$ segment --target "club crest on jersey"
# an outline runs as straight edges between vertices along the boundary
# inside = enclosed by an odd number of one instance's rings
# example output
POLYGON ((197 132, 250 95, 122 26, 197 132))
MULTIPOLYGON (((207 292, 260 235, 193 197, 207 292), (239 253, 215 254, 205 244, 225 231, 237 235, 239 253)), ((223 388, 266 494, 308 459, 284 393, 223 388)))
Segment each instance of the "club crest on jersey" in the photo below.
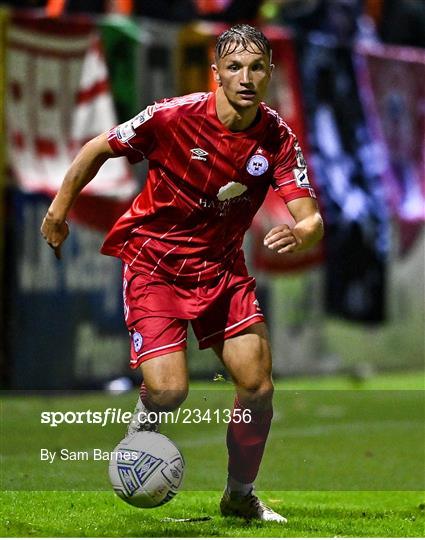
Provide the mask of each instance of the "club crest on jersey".
POLYGON ((220 188, 217 194, 218 200, 223 201, 234 198, 239 196, 247 190, 247 186, 238 182, 231 181, 225 185, 220 188))
POLYGON ((309 188, 311 187, 309 181, 307 173, 307 168, 305 167, 300 169, 298 168, 294 168, 293 170, 296 183, 299 188, 309 188))
POLYGON ((255 154, 249 159, 246 168, 249 173, 254 176, 259 176, 265 173, 268 169, 269 165, 268 160, 264 156, 259 154, 255 154))
POLYGON ((142 335, 138 332, 134 332, 132 336, 133 343, 134 349, 136 353, 139 352, 142 347, 143 343, 143 339, 142 335))

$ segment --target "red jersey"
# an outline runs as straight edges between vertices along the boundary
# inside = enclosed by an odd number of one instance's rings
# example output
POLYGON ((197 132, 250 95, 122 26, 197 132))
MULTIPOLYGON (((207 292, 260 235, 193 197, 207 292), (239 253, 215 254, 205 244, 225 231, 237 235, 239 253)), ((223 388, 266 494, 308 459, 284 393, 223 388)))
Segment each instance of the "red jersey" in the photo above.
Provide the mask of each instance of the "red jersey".
POLYGON ((107 236, 101 249, 102 253, 119 257, 135 271, 179 281, 203 281, 219 275, 232 265, 240 253, 243 238, 271 185, 285 202, 302 197, 316 197, 308 181, 306 165, 295 135, 276 112, 262 103, 259 107, 259 118, 253 126, 242 132, 232 132, 217 118, 215 93, 192 94, 177 98, 165 99, 148 107, 131 120, 112 129, 109 134, 109 143, 115 154, 127 156, 131 164, 144 159, 149 159, 149 170, 145 187, 133 202, 131 207, 116 223, 107 236))

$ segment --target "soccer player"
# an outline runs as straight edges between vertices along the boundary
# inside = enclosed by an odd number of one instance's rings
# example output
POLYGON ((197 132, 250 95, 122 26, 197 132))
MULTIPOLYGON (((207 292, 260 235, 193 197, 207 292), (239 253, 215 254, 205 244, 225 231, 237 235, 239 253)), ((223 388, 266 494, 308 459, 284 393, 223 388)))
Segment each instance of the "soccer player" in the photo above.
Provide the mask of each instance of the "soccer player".
POLYGON ((236 389, 235 408, 251 410, 251 422, 229 422, 227 435, 228 459, 228 482, 220 504, 221 514, 285 523, 285 518, 266 506, 253 492, 253 484, 258 472, 272 418, 272 366, 269 340, 263 315, 255 294, 255 280, 248 275, 241 247, 244 235, 271 185, 287 206, 295 221, 293 228, 285 224, 273 228, 265 236, 264 243, 269 249, 282 253, 296 252, 312 247, 323 236, 323 225, 313 190, 308 180, 306 164, 295 135, 276 112, 263 103, 273 69, 269 42, 259 30, 245 24, 235 26, 221 34, 217 40, 215 64, 211 66, 219 88, 214 92, 200 93, 164 100, 149 106, 135 117, 88 142, 74 160, 44 219, 41 230, 43 236, 59 258, 61 246, 69 232, 66 217, 76 197, 108 158, 125 155, 132 164, 143 159, 150 160, 146 186, 108 234, 102 248, 102 253, 122 258, 125 319, 131 338, 131 366, 141 367, 143 379, 135 415, 128 428, 128 436, 139 430, 157 428, 141 421, 144 412, 174 410, 186 399, 188 388, 188 371, 185 351, 188 321, 192 324, 201 349, 212 347, 228 371, 236 389))

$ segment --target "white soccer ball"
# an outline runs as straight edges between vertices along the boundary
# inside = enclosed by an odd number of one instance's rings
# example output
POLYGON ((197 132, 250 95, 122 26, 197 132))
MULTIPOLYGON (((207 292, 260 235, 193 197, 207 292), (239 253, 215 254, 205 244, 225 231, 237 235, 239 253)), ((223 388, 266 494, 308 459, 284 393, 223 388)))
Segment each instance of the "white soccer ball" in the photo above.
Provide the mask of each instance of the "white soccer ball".
POLYGON ((109 466, 109 475, 114 491, 126 502, 137 507, 148 508, 162 505, 172 499, 177 493, 182 483, 184 472, 184 459, 175 444, 167 437, 159 433, 143 431, 125 438, 117 445, 112 454, 109 466))

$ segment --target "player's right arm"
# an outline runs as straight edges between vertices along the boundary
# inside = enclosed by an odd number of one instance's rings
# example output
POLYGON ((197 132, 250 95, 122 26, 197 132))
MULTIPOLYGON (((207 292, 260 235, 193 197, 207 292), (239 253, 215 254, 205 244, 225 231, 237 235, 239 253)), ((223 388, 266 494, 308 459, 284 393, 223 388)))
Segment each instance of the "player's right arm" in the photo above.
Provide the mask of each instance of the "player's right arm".
POLYGON ((69 229, 66 220, 68 214, 77 197, 81 191, 95 176, 107 159, 116 156, 108 142, 108 131, 94 138, 84 145, 73 161, 65 176, 62 184, 51 204, 43 220, 41 227, 41 233, 43 237, 49 245, 54 251, 57 258, 60 258, 60 254, 61 246, 66 239, 69 233, 69 229))

